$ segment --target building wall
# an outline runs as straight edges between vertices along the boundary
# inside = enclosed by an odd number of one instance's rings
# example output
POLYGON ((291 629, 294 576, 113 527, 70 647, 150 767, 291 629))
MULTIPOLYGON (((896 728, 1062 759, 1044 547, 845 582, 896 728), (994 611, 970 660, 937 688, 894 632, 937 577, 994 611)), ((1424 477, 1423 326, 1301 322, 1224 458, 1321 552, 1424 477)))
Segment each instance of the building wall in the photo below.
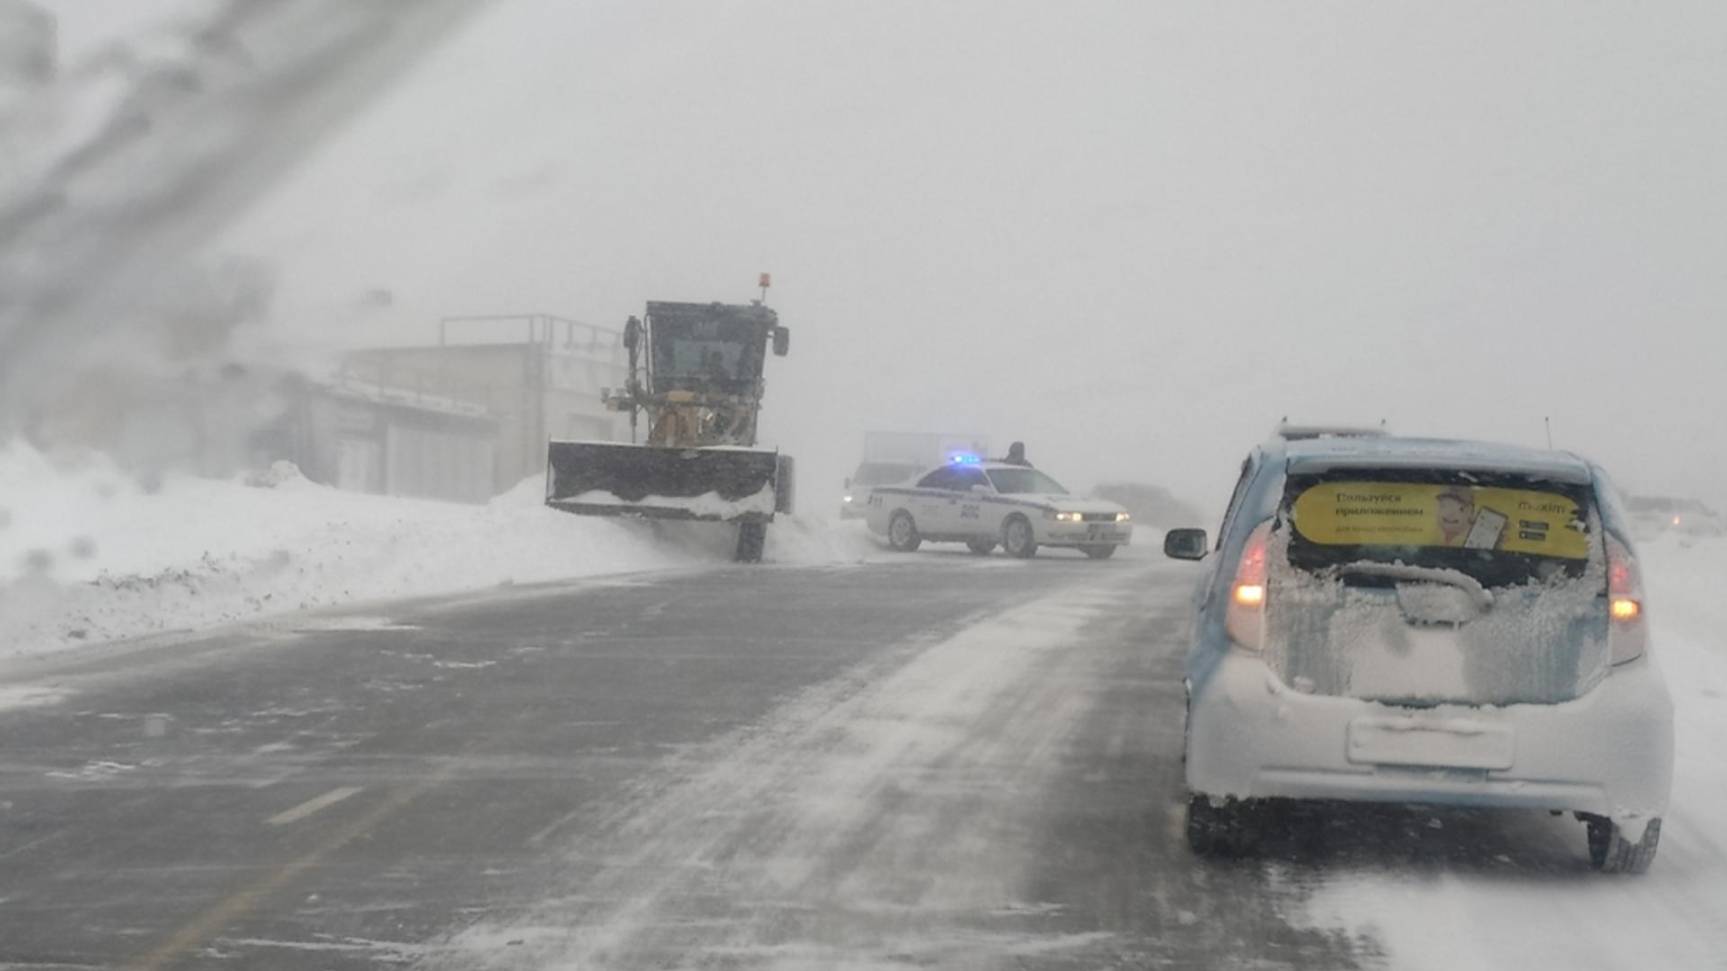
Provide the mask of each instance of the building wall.
POLYGON ((491 417, 444 414, 433 410, 367 400, 331 387, 309 387, 288 427, 277 438, 277 447, 314 481, 353 491, 481 503, 492 497, 497 425, 491 417))
POLYGON ((603 408, 600 390, 624 384, 628 367, 611 356, 592 356, 584 349, 568 350, 546 343, 513 343, 369 349, 350 353, 346 363, 348 373, 366 381, 432 397, 452 399, 480 406, 497 419, 498 431, 494 450, 492 488, 504 492, 527 477, 543 474, 547 441, 556 438, 627 440, 627 419, 603 408))
POLYGON ((495 464, 495 425, 473 430, 479 434, 471 434, 446 427, 425 427, 412 422, 391 421, 386 427, 382 444, 384 491, 393 495, 420 496, 482 502, 496 494, 493 471, 495 464))

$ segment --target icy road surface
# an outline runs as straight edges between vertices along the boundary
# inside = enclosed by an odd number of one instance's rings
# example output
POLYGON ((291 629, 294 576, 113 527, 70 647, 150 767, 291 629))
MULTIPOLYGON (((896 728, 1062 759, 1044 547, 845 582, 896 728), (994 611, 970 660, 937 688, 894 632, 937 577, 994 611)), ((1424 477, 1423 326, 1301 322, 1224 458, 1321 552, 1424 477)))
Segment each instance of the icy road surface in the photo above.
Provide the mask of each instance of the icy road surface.
MULTIPOLYGON (((1605 879, 1587 871, 1580 826, 1544 815, 1359 808, 1297 821, 1259 859, 1230 865, 1195 861, 1180 839, 1180 659, 1191 569, 1140 550, 1105 564, 1055 554, 1030 562, 937 552, 849 566, 712 567, 497 592, 430 605, 280 618, 182 644, 98 648, 9 663, 0 677, 18 703, 0 712, 0 966, 171 968, 666 968, 1533 967, 1561 957, 1572 967, 1707 967, 1722 954, 1724 857, 1705 758, 1684 763, 1670 843, 1647 879, 1605 879)), ((1688 670, 1681 735, 1716 729, 1719 665, 1688 670)))

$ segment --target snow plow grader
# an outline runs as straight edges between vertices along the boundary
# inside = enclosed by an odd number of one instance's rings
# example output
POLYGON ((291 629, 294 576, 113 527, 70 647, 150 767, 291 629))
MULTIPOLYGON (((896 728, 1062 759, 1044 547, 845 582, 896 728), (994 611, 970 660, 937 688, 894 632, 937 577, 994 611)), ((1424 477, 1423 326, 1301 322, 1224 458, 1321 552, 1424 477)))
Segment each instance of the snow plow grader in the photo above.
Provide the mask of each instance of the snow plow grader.
POLYGON ((548 446, 547 505, 573 514, 737 523, 736 561, 760 561, 768 526, 776 514, 791 512, 794 493, 792 459, 775 450, 757 448, 757 423, 765 386, 763 372, 768 351, 783 357, 789 350, 789 333, 773 311, 758 301, 747 305, 648 302, 644 317, 630 317, 623 333, 630 366, 627 386, 602 392, 607 408, 630 414, 631 443, 553 441, 548 446), (646 415, 646 443, 637 443, 641 418, 646 415))

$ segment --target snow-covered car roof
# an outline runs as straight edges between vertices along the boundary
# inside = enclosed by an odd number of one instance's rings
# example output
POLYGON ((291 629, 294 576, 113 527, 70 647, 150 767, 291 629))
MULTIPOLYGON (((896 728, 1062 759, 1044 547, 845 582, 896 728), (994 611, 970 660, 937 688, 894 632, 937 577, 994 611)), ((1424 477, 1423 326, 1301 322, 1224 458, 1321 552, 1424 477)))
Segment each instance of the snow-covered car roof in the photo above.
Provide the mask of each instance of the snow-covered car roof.
POLYGON ((912 482, 920 481, 926 476, 943 468, 953 468, 976 469, 984 472, 1005 471, 1036 471, 1053 480, 1053 476, 1046 471, 1033 466, 990 459, 975 461, 948 462, 925 469, 912 478, 912 482))
POLYGON ((1590 463, 1575 454, 1503 444, 1459 440, 1389 437, 1366 438, 1327 438, 1293 441, 1283 446, 1289 474, 1309 474, 1350 467, 1397 468, 1422 468, 1430 466, 1473 471, 1529 474, 1560 482, 1587 484, 1593 479, 1590 463))
POLYGON ((980 460, 976 461, 957 461, 945 462, 939 465, 925 468, 919 473, 919 477, 942 468, 972 468, 984 471, 1026 469, 1033 469, 1037 467, 996 460, 980 460))

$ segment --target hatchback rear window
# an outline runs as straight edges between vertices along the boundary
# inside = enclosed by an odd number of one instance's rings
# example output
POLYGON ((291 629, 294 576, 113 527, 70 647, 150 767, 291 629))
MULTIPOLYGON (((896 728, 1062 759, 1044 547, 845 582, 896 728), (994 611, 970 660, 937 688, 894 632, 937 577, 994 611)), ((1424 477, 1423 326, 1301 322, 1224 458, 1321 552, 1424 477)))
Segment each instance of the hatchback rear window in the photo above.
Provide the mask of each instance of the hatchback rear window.
MULTIPOLYGON (((1397 563, 1453 569, 1467 573, 1485 586, 1498 587, 1584 575, 1592 549, 1588 487, 1505 474, 1491 475, 1443 470, 1370 472, 1356 471, 1289 478, 1282 512, 1290 526, 1288 556, 1291 566, 1321 573, 1357 563, 1397 563)), ((1369 574, 1351 575, 1351 583, 1392 582, 1369 574)))

